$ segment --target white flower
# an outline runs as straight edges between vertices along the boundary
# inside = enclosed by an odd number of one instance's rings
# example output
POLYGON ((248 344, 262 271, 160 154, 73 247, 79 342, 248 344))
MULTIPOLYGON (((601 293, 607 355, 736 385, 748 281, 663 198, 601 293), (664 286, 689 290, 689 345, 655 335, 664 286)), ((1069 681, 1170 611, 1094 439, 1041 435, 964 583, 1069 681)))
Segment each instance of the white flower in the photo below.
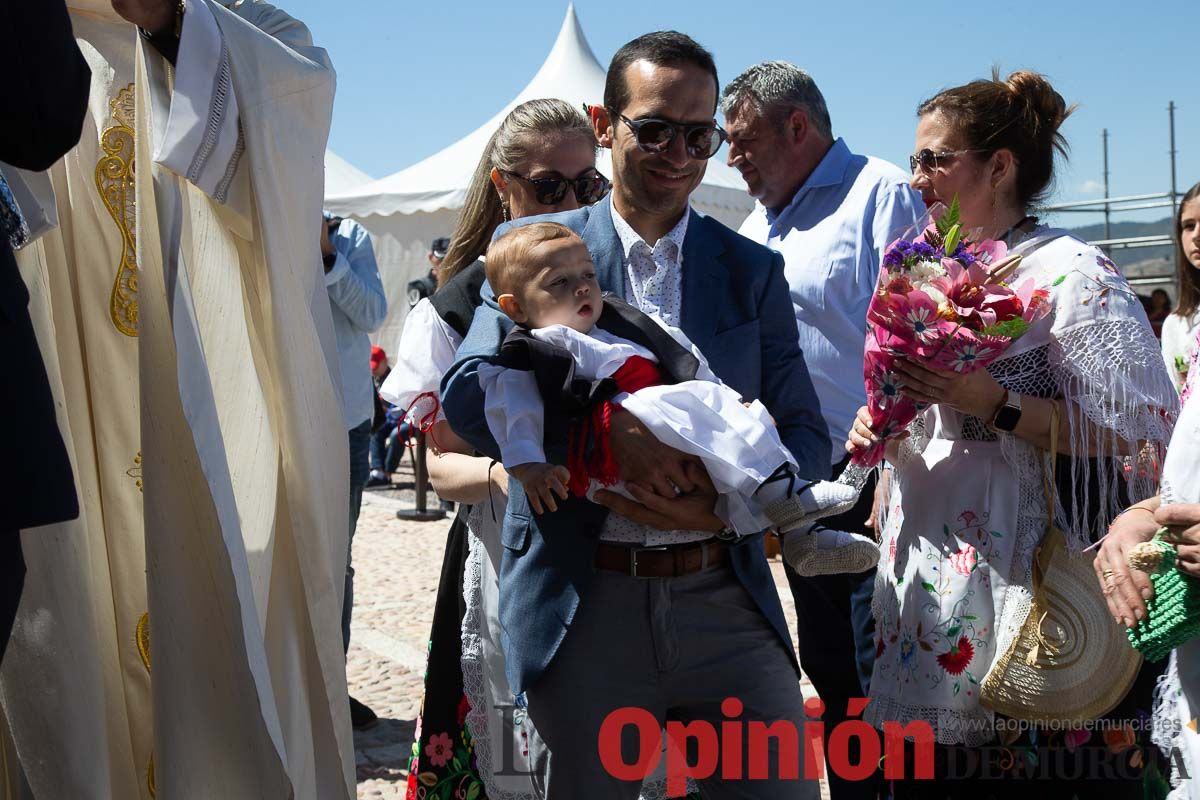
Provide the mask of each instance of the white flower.
POLYGON ((931 285, 928 285, 922 289, 939 308, 939 309, 948 304, 948 300, 942 291, 936 287, 931 285))
POLYGON ((939 261, 929 261, 921 260, 910 268, 910 280, 916 285, 922 284, 936 278, 944 277, 948 274, 939 261))

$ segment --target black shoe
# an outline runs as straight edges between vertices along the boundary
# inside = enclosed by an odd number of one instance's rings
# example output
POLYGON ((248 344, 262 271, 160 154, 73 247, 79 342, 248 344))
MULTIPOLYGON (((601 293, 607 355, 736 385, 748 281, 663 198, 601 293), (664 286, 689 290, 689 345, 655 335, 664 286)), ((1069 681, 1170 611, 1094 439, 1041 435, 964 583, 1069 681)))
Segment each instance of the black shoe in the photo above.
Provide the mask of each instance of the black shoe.
POLYGON ((375 726, 378 721, 377 715, 368 707, 351 696, 349 699, 351 720, 353 729, 358 730, 366 730, 375 726))
POLYGON ((369 476, 364 485, 367 488, 371 488, 383 486, 390 486, 391 484, 390 478, 386 476, 369 476))

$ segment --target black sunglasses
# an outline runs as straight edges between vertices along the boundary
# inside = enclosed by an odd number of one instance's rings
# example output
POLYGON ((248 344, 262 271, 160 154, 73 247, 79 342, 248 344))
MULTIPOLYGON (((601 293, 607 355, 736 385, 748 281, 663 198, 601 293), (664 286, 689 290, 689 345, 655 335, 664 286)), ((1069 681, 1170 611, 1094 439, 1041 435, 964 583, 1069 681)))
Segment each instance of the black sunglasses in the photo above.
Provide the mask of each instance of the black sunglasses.
POLYGON ((592 168, 573 179, 560 176, 551 176, 539 178, 532 178, 508 171, 503 171, 504 175, 524 181, 534 188, 536 201, 543 205, 556 205, 562 201, 568 190, 573 188, 575 197, 580 204, 591 205, 603 198, 609 191, 611 184, 602 174, 592 168))
POLYGON ((948 161, 962 154, 984 152, 988 151, 977 149, 970 149, 936 152, 926 147, 914 155, 909 155, 910 172, 915 175, 919 169, 928 174, 937 171, 940 161, 948 161))
POLYGON ((656 118, 630 119, 616 112, 609 112, 615 117, 626 124, 632 132, 639 148, 648 153, 662 153, 670 147, 677 134, 682 133, 688 155, 695 159, 703 160, 713 157, 727 138, 726 132, 714 123, 692 124, 684 124, 656 118))

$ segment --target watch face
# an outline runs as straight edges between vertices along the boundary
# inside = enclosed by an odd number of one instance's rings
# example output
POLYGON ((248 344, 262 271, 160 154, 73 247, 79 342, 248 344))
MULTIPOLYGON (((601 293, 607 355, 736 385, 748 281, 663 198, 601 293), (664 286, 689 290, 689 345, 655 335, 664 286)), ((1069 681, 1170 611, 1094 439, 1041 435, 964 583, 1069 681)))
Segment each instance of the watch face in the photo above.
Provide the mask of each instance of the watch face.
POLYGON ((997 414, 994 423, 994 427, 1002 431, 1009 432, 1013 431, 1019 421, 1021 414, 1020 408, 1005 405, 997 414))

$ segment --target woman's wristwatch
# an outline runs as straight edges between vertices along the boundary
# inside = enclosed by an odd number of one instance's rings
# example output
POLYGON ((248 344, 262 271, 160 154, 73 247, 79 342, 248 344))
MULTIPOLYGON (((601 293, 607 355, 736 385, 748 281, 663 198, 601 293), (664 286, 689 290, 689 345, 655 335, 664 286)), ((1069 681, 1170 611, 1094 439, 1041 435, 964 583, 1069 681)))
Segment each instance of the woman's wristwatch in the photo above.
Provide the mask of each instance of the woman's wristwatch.
POLYGON ((993 429, 1011 434, 1018 425, 1022 413, 1021 402, 1021 394, 1005 391, 1004 398, 994 414, 989 424, 993 429))

